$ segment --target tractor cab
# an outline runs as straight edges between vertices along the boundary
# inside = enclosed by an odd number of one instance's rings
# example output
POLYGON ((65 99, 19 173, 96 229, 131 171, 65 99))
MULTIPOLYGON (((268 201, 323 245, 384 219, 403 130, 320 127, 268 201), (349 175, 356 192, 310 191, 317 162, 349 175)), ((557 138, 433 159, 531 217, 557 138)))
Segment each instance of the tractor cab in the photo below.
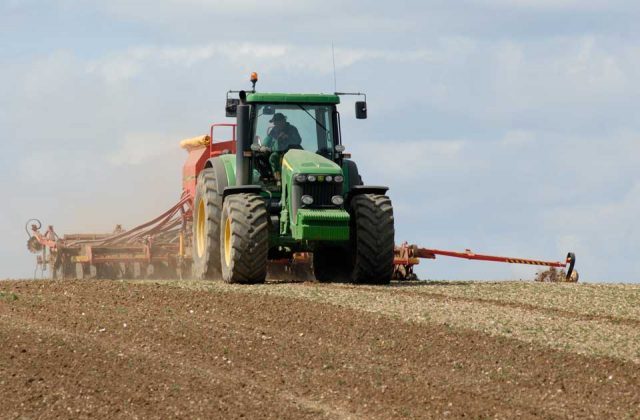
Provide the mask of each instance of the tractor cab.
POLYGON ((339 120, 336 106, 340 98, 334 95, 272 94, 248 94, 246 102, 250 107, 250 126, 248 130, 250 137, 250 149, 253 155, 252 169, 259 174, 260 183, 267 185, 281 185, 283 165, 291 164, 285 157, 290 150, 305 151, 310 161, 328 161, 340 165, 342 160, 339 130, 339 120))
MULTIPOLYGON (((356 101, 356 119, 367 119, 366 95, 359 93, 310 94, 290 93, 271 93, 255 92, 255 85, 259 76, 252 72, 251 79, 254 88, 250 91, 231 91, 227 92, 226 117, 237 117, 238 133, 241 153, 237 156, 241 172, 237 179, 243 184, 260 184, 272 190, 277 189, 282 183, 282 168, 290 165, 285 155, 292 150, 306 151, 307 164, 312 166, 311 161, 322 167, 331 162, 340 167, 344 166, 346 157, 350 157, 341 143, 340 126, 340 116, 337 110, 341 95, 354 95, 363 96, 365 101, 356 101), (244 115, 239 117, 238 112, 239 108, 244 108, 244 115)), ((346 162, 352 168, 353 164, 346 162)))

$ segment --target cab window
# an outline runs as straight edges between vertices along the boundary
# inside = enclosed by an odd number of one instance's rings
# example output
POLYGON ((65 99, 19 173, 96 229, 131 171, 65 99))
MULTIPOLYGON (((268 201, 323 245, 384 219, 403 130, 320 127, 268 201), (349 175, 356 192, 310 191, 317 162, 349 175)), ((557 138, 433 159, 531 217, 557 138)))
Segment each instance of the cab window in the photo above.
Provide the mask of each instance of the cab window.
POLYGON ((278 114, 284 115, 286 122, 296 128, 301 138, 301 145, 302 149, 323 155, 329 159, 333 159, 335 138, 332 121, 332 115, 333 107, 324 105, 286 104, 260 104, 256 106, 257 117, 254 134, 254 143, 262 146, 274 127, 274 117, 278 114))

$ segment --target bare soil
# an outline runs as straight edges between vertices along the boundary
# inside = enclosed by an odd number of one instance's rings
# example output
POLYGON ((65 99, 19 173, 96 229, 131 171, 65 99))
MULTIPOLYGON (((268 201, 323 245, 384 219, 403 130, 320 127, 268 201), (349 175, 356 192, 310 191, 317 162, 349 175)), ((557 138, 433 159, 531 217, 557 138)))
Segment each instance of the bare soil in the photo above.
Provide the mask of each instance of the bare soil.
MULTIPOLYGON (((473 326, 475 311, 463 313, 466 323, 449 321, 444 312, 470 304, 477 309, 478 323, 489 322, 482 313, 498 308, 507 311, 541 311, 545 316, 564 319, 567 325, 597 328, 628 319, 621 327, 637 329, 636 312, 592 315, 586 318, 574 309, 557 309, 543 303, 502 300, 502 293, 488 293, 477 300, 465 296, 464 289, 453 293, 451 284, 433 284, 427 287, 362 287, 292 283, 234 287, 213 283, 90 281, 4 281, 0 285, 0 418, 356 418, 373 419, 406 418, 640 418, 640 366, 629 352, 607 356, 568 348, 557 348, 542 340, 524 338, 473 326), (406 312, 429 309, 416 304, 434 305, 434 316, 412 317, 406 312)), ((483 284, 473 283, 471 287, 483 290, 483 284)), ((568 286, 548 283, 540 286, 568 286)))

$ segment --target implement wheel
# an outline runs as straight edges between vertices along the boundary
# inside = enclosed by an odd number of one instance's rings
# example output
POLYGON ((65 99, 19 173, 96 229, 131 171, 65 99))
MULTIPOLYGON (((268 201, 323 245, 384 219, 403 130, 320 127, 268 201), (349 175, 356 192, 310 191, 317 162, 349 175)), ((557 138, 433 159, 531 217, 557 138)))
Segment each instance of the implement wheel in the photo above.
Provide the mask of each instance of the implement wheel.
POLYGON ((394 220, 392 202, 387 196, 375 194, 363 194, 354 197, 351 202, 351 228, 352 232, 351 247, 353 266, 353 270, 351 274, 351 279, 354 283, 375 284, 389 284, 393 273, 394 247, 394 220))
POLYGON ((221 277, 220 241, 220 219, 222 207, 222 197, 217 194, 215 172, 211 167, 201 170, 197 180, 194 204, 192 229, 193 233, 193 244, 192 248, 193 264, 192 268, 193 276, 197 279, 216 279, 221 277))
POLYGON ((268 216, 264 201, 259 195, 247 193, 240 193, 226 197, 222 210, 220 237, 222 276, 224 281, 228 283, 264 283, 267 272, 267 258, 269 242, 268 223, 268 216))

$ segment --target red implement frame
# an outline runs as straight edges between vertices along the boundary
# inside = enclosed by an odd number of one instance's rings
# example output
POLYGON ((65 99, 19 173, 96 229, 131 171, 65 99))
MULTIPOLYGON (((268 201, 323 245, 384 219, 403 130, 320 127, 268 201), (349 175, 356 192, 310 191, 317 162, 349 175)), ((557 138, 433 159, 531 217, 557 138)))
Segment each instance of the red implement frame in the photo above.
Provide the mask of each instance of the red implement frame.
POLYGON ((450 251, 435 249, 421 248, 416 245, 410 245, 405 242, 395 248, 394 269, 394 278, 399 279, 412 279, 416 278, 412 268, 419 263, 419 259, 435 259, 437 255, 474 260, 543 266, 563 268, 567 268, 567 279, 570 278, 574 268, 576 258, 574 253, 568 253, 565 261, 547 261, 531 259, 477 254, 468 249, 463 252, 450 251))
POLYGON ((127 277, 165 276, 170 277, 181 276, 182 272, 190 268, 190 252, 187 248, 191 231, 189 227, 192 215, 192 201, 188 192, 183 192, 181 199, 172 207, 154 219, 128 230, 124 230, 118 225, 113 233, 101 234, 78 234, 64 235, 61 239, 50 225, 44 235, 39 231, 41 224, 37 219, 30 220, 27 225, 33 222, 29 234, 28 248, 34 253, 39 252, 38 263, 43 272, 48 271, 50 278, 75 278, 96 277, 100 278, 127 277))

